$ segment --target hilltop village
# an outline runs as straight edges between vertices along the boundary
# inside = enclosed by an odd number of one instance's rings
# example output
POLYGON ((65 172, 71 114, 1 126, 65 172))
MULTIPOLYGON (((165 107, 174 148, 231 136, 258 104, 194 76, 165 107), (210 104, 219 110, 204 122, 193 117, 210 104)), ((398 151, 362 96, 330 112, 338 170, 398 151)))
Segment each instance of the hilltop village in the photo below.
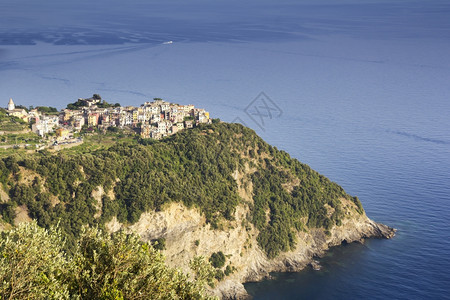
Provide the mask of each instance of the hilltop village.
POLYGON ((122 129, 132 131, 144 138, 160 139, 176 133, 181 130, 195 127, 199 124, 212 122, 209 113, 204 109, 196 108, 192 105, 181 105, 167 102, 159 98, 154 98, 152 102, 146 102, 138 107, 130 106, 122 107, 119 103, 111 104, 103 100, 100 95, 94 93, 93 97, 85 99, 81 98, 75 102, 68 105, 66 109, 59 111, 51 107, 32 107, 28 109, 20 105, 16 106, 11 98, 5 112, 22 124, 29 124, 31 131, 44 138, 53 137, 55 142, 73 139, 79 132, 110 131, 114 132, 122 129))

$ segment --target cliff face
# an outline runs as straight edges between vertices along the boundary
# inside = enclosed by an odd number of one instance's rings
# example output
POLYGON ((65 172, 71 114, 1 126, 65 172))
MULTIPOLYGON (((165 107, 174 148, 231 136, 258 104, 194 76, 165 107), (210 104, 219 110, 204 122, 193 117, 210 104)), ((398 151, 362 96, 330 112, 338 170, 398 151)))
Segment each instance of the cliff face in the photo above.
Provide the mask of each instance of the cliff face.
MULTIPOLYGON (((297 241, 295 249, 281 254, 275 258, 269 259, 264 251, 259 247, 257 242, 258 230, 251 224, 245 223, 246 217, 250 212, 248 205, 238 205, 234 216, 235 220, 226 224, 226 228, 213 230, 196 208, 186 208, 183 204, 173 203, 165 206, 162 211, 144 213, 136 224, 125 226, 115 219, 106 224, 107 229, 112 232, 122 229, 139 234, 146 242, 162 237, 166 239, 166 249, 163 251, 169 266, 181 268, 184 272, 189 272, 188 262, 196 256, 210 257, 212 253, 222 251, 227 258, 226 263, 235 268, 236 271, 217 284, 210 292, 224 299, 242 299, 249 297, 242 283, 260 280, 268 276, 270 272, 286 272, 299 271, 312 262, 314 256, 321 256, 330 247, 362 240, 366 238, 390 238, 394 236, 395 230, 387 226, 372 221, 364 214, 359 214, 354 203, 345 199, 339 199, 348 214, 342 221, 342 226, 334 226, 327 235, 324 229, 313 228, 297 233, 297 241)), ((251 199, 251 195, 241 189, 240 193, 244 198, 251 199)))

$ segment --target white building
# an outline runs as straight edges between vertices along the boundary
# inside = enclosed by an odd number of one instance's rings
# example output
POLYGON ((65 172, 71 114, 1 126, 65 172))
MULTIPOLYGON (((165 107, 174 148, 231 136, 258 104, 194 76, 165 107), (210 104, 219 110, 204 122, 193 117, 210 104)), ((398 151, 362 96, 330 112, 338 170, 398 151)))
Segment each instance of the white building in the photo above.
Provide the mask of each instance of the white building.
POLYGON ((32 131, 36 133, 41 136, 43 136, 49 132, 53 132, 56 127, 58 126, 59 122, 59 117, 57 116, 44 116, 36 118, 36 123, 32 125, 32 131))
POLYGON ((13 111, 15 109, 15 105, 12 99, 13 98, 10 98, 8 104, 8 105, 7 107, 8 111, 13 111))

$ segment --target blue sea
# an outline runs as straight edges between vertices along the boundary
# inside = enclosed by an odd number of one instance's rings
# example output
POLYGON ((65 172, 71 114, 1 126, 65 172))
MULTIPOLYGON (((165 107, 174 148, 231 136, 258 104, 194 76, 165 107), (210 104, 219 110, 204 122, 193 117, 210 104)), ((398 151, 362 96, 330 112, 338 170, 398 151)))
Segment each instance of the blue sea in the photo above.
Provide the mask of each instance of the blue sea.
POLYGON ((399 230, 392 240, 369 240, 362 244, 351 244, 331 249, 320 261, 322 268, 319 272, 308 268, 298 273, 272 274, 272 279, 244 285, 255 299, 450 299, 450 3, 446 1, 248 1, 244 3, 237 1, 150 1, 64 1, 0 0, 0 106, 5 107, 11 96, 18 105, 47 105, 63 108, 69 102, 98 93, 109 102, 125 105, 138 105, 155 97, 205 108, 214 116, 229 122, 240 122, 252 128, 268 142, 287 152, 344 187, 347 192, 360 198, 369 217, 399 230))

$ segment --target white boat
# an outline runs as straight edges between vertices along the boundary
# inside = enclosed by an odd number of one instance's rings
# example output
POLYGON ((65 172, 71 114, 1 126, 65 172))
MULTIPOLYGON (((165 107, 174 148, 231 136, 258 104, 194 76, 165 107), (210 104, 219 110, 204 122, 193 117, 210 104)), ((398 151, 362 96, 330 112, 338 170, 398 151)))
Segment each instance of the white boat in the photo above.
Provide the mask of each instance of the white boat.
POLYGON ((172 41, 166 41, 168 42, 163 42, 163 44, 172 44, 174 42, 172 41))

